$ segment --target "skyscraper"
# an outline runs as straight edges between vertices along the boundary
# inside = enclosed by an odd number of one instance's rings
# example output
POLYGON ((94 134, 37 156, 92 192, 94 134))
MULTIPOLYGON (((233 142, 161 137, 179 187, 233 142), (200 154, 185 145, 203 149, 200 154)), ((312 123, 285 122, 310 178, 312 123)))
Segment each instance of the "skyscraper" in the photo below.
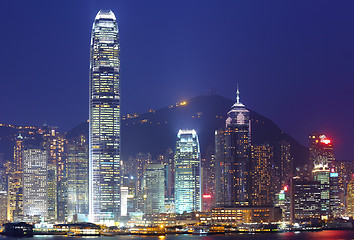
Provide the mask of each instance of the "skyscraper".
POLYGON ((329 217, 330 209, 330 172, 329 168, 327 164, 323 165, 324 164, 316 164, 314 167, 313 174, 314 180, 320 183, 321 191, 321 217, 325 219, 329 217))
POLYGON ((339 174, 334 172, 331 172, 330 175, 330 213, 331 217, 340 217, 341 215, 341 201, 340 197, 339 180, 339 174))
POLYGON ((145 187, 144 191, 145 195, 145 214, 155 214, 164 213, 165 211, 165 173, 164 164, 148 164, 145 166, 144 175, 145 187))
POLYGON ((175 209, 176 213, 190 212, 195 211, 201 211, 201 160, 199 143, 197 134, 195 130, 178 130, 175 157, 175 209))
POLYGON ((47 155, 45 150, 39 149, 32 149, 31 148, 23 150, 23 208, 24 220, 29 221, 39 221, 42 217, 46 219, 48 214, 47 201, 47 155))
POLYGON ((321 219, 322 214, 321 205, 321 184, 317 181, 313 181, 301 180, 297 178, 293 180, 291 188, 292 188, 292 198, 291 202, 292 202, 291 213, 293 221, 298 222, 318 218, 316 219, 321 219))
POLYGON ((317 132, 314 132, 309 136, 310 144, 309 152, 310 156, 310 163, 313 167, 318 164, 327 165, 330 169, 334 167, 334 161, 335 161, 333 145, 331 140, 324 135, 317 132))
POLYGON ((68 177, 68 202, 67 206, 68 210, 68 220, 71 221, 75 219, 79 215, 88 215, 88 190, 89 192, 88 183, 88 149, 87 140, 82 135, 78 141, 74 141, 67 145, 67 150, 68 174, 67 179, 68 177))
POLYGON ((237 93, 236 102, 228 113, 228 117, 226 121, 226 127, 220 129, 215 132, 215 139, 216 181, 216 205, 227 207, 247 205, 249 204, 250 187, 249 183, 250 179, 249 173, 249 169, 250 133, 250 119, 249 112, 244 105, 240 102, 239 95, 239 91, 237 88, 237 93))
POLYGON ((90 91, 89 144, 89 186, 90 204, 89 209, 91 221, 98 223, 103 222, 110 224, 117 220, 119 216, 120 204, 120 64, 119 55, 120 51, 119 42, 119 31, 115 16, 112 11, 100 10, 96 16, 93 25, 91 39, 90 82, 90 91))
POLYGON ((56 127, 45 125, 42 130, 43 138, 43 147, 47 153, 47 187, 48 209, 48 221, 53 223, 57 221, 64 222, 67 216, 67 163, 64 148, 65 148, 66 140, 59 133, 56 127))
POLYGON ((20 134, 16 140, 14 150, 14 162, 12 170, 9 174, 8 179, 8 195, 7 193, 8 201, 7 203, 8 207, 8 212, 7 216, 9 221, 17 221, 22 220, 23 216, 23 167, 23 138, 20 134))
POLYGON ((274 189, 273 191, 274 185, 272 179, 272 171, 273 151, 273 147, 267 144, 251 146, 252 151, 251 152, 251 192, 251 202, 253 206, 269 206, 273 204, 273 197, 274 189))

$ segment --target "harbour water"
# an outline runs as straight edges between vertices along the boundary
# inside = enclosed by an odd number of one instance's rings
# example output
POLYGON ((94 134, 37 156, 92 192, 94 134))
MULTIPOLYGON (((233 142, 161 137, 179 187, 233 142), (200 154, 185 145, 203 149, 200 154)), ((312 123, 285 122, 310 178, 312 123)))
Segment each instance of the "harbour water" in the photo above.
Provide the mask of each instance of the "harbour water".
MULTIPOLYGON (((230 240, 234 239, 245 240, 269 240, 313 240, 354 240, 354 230, 323 230, 325 231, 311 232, 295 232, 273 233, 258 233, 254 234, 244 233, 239 233, 216 235, 201 236, 193 235, 177 235, 155 236, 138 236, 126 235, 107 237, 78 237, 56 236, 44 236, 46 235, 39 236, 35 236, 31 238, 21 238, 21 240, 68 240, 68 238, 73 238, 83 240, 141 240, 139 239, 148 240, 230 240)), ((4 240, 9 239, 20 239, 18 238, 8 237, 4 236, 0 236, 0 239, 4 240)))

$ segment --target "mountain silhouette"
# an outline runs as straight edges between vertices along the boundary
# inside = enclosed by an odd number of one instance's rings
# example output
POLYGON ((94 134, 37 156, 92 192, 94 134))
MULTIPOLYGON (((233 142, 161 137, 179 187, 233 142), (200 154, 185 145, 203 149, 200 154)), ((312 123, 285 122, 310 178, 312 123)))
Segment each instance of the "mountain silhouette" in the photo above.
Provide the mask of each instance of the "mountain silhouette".
MULTIPOLYGON (((173 149, 175 148, 178 129, 195 129, 198 133, 201 151, 203 156, 209 146, 214 146, 215 136, 215 130, 224 127, 227 113, 235 102, 219 95, 208 95, 206 96, 198 96, 186 102, 169 106, 153 111, 137 115, 131 115, 122 117, 121 126, 121 156, 123 160, 140 152, 145 153, 151 153, 154 158, 160 154, 164 154, 169 147, 173 149)), ((291 144, 291 154, 294 159, 295 166, 307 163, 308 159, 308 150, 288 134, 284 132, 273 122, 269 119, 251 110, 250 109, 251 123, 251 140, 252 144, 259 144, 268 143, 272 145, 284 140, 291 144)), ((67 133, 67 138, 74 138, 81 134, 88 136, 88 122, 85 121, 67 133)))

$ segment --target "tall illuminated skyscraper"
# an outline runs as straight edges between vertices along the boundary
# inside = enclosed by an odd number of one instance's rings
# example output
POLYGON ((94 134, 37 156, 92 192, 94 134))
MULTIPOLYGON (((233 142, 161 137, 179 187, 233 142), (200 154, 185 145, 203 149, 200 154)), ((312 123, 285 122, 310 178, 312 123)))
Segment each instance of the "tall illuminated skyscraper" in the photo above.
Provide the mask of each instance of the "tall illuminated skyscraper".
POLYGON ((215 132, 215 136, 216 186, 216 202, 217 206, 231 207, 234 206, 242 206, 249 205, 250 189, 250 175, 249 170, 250 166, 249 159, 251 133, 250 128, 251 126, 249 112, 244 105, 240 102, 239 95, 239 91, 237 88, 237 93, 236 102, 228 113, 228 117, 226 121, 226 127, 220 129, 215 132))
POLYGON ((91 221, 111 224, 119 218, 120 204, 120 99, 120 64, 119 55, 120 51, 119 42, 119 32, 118 27, 114 13, 110 10, 100 10, 96 16, 93 25, 91 39, 90 81, 90 106, 89 129, 90 133, 89 140, 89 209, 91 221))
POLYGON ((24 220, 29 221, 37 221, 43 218, 47 219, 48 210, 47 203, 47 154, 45 150, 39 149, 25 149, 23 152, 23 208, 24 220))
POLYGON ((199 144, 198 138, 197 134, 195 130, 179 130, 177 137, 176 149, 175 154, 175 209, 176 213, 190 212, 195 211, 201 211, 201 160, 199 144))

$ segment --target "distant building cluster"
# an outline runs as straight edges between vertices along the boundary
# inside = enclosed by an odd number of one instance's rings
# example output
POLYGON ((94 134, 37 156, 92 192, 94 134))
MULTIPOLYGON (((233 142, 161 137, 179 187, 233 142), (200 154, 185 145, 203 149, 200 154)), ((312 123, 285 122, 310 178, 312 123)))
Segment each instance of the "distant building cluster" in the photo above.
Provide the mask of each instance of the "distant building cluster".
MULTIPOLYGON (((198 134, 195 129, 181 129, 176 132, 176 144, 167 149, 161 149, 161 155, 153 156, 149 153, 140 153, 121 160, 121 143, 119 31, 115 16, 112 11, 100 11, 95 18, 92 30, 91 43, 89 118, 89 138, 82 134, 74 138, 58 132, 57 128, 45 125, 41 128, 33 127, 19 127, 1 124, 0 128, 12 129, 14 133, 10 140, 13 151, 13 159, 6 159, 0 152, 0 222, 26 221, 31 222, 66 223, 89 222, 110 225, 124 223, 132 225, 186 222, 196 219, 204 223, 233 224, 274 222, 301 223, 329 221, 334 219, 354 217, 354 163, 335 159, 333 142, 323 134, 315 132, 309 136, 309 154, 308 165, 294 167, 293 156, 290 143, 285 141, 257 144, 252 142, 250 111, 240 101, 239 91, 237 88, 236 101, 227 114, 225 124, 218 129, 208 129, 215 134, 215 145, 209 146, 202 156, 198 134)), ((121 119, 138 118, 138 114, 128 114, 121 119)), ((184 101, 168 108, 185 106, 188 102, 184 101)), ((203 114, 198 112, 192 118, 198 118, 203 114)), ((142 124, 148 121, 142 120, 142 124)))

